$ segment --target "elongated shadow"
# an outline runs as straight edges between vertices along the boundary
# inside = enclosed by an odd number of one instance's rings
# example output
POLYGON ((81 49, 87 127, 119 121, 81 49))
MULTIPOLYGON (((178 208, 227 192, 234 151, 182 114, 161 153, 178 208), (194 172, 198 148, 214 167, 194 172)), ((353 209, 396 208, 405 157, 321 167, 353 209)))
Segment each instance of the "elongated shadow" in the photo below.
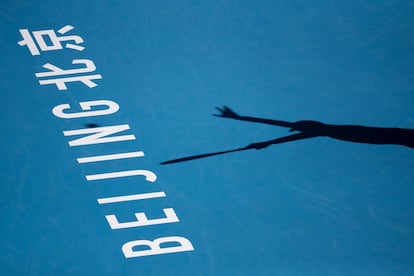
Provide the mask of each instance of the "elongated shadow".
POLYGON ((245 147, 231 150, 204 154, 196 155, 172 160, 163 162, 160 164, 168 164, 187 161, 222 154, 226 154, 232 152, 253 149, 262 149, 271 145, 284 143, 299 140, 317 137, 329 137, 335 139, 351 142, 381 145, 400 145, 414 148, 414 129, 373 127, 357 125, 339 125, 327 124, 315 121, 303 121, 291 122, 276 120, 253 117, 239 115, 228 107, 225 106, 221 108, 216 108, 219 114, 214 114, 214 116, 250 122, 266 124, 289 128, 289 132, 298 132, 294 134, 271 140, 251 144, 245 147))

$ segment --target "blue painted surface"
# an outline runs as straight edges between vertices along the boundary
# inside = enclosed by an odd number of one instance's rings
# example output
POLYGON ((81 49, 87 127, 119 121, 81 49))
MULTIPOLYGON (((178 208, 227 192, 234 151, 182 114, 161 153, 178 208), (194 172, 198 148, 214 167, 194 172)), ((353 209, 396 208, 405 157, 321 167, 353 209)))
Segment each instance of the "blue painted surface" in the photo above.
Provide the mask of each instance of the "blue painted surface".
POLYGON ((213 117, 215 106, 227 105, 243 115, 291 121, 314 120, 335 124, 356 124, 368 126, 414 128, 413 19, 414 5, 406 1, 319 1, 199 2, 129 1, 114 2, 76 1, 50 4, 30 1, 0 4, 1 33, 0 48, 2 55, 0 106, 2 112, 0 214, 2 223, 0 264, 4 275, 346 275, 408 275, 413 273, 414 239, 414 150, 406 147, 393 145, 380 146, 352 143, 325 138, 317 138, 277 145, 259 151, 253 150, 163 166, 159 162, 183 156, 242 147, 248 144, 287 135, 287 129, 213 117), (59 91, 53 86, 40 86, 34 73, 43 71, 42 65, 48 62, 64 67, 77 58, 92 59, 103 77, 92 90, 79 83, 68 84, 68 91, 59 91), (43 30, 60 28, 67 24, 74 26, 73 32, 85 39, 83 52, 68 49, 46 52, 32 57, 27 49, 16 44, 21 38, 18 29, 43 30), (128 123, 137 140, 69 148, 62 131, 84 128, 88 122, 104 126, 128 123), (192 241, 195 251, 125 259, 121 250, 122 244, 130 240, 155 238, 180 234, 192 241), (55 105, 100 99, 114 100, 122 108, 114 115, 69 120, 57 118, 50 112, 55 105), (123 221, 133 221, 135 212, 144 212, 151 218, 163 217, 162 208, 174 208, 181 222, 111 231, 104 215, 115 214, 123 221), (137 168, 152 170, 159 176, 155 183, 146 182, 141 176, 90 182, 84 175, 137 168), (75 158, 143 149, 145 158, 78 165, 75 158), (96 198, 164 190, 167 198, 103 205, 97 204, 96 198))

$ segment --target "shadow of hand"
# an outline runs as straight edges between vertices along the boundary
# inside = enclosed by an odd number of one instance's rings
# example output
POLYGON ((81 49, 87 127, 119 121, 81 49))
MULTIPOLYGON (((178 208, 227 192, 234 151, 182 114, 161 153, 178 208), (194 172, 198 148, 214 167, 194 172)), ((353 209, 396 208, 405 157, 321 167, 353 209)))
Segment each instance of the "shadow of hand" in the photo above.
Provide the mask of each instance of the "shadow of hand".
POLYGON ((226 106, 221 107, 223 108, 217 107, 216 108, 218 112, 219 110, 219 114, 213 114, 213 116, 227 118, 237 118, 242 117, 236 113, 228 107, 226 106))

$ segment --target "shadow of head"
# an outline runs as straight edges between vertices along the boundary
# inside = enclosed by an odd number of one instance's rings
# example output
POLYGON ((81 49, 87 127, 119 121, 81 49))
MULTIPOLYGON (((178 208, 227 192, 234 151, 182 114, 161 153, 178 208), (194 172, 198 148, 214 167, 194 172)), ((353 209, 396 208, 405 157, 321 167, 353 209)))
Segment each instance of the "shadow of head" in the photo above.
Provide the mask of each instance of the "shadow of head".
POLYGON ((299 121, 292 123, 292 125, 289 131, 291 132, 296 131, 298 131, 306 133, 310 133, 319 134, 317 135, 323 134, 324 130, 326 129, 326 125, 320 122, 308 120, 303 120, 305 121, 299 121))

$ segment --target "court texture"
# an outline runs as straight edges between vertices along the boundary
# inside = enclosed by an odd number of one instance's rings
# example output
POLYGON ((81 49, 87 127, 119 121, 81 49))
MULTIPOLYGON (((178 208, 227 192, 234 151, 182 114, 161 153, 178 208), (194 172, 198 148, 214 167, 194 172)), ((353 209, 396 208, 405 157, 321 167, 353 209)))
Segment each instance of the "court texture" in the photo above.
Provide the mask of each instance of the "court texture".
POLYGON ((414 152, 413 144, 414 112, 414 3, 410 1, 299 1, 92 1, 3 1, 0 5, 0 108, 1 112, 0 157, 0 272, 4 275, 414 275, 414 152))

